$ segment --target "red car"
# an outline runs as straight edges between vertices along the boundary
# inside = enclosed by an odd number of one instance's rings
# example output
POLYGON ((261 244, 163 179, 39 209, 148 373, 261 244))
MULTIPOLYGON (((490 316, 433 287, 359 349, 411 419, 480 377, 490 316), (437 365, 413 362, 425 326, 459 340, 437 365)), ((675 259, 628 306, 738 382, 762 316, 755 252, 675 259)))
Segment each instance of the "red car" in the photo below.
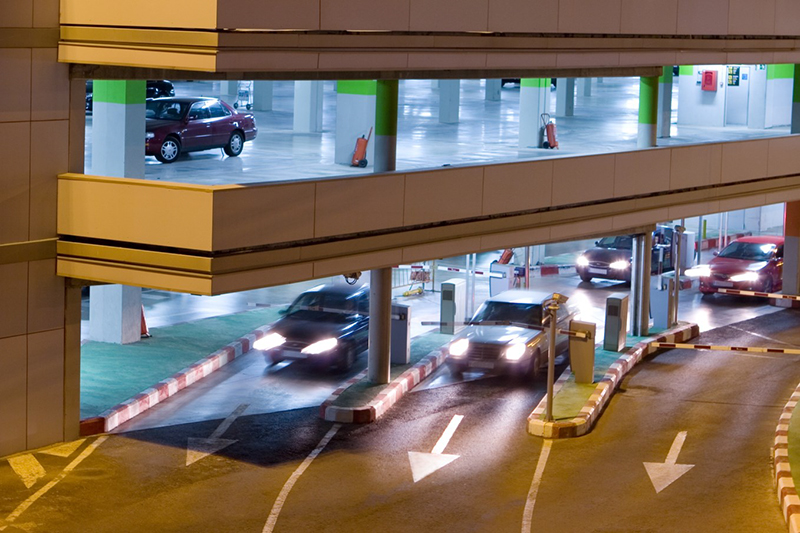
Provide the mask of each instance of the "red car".
POLYGON ((215 98, 193 97, 170 97, 146 100, 146 155, 152 155, 165 164, 174 162, 181 153, 222 147, 227 155, 232 157, 240 155, 245 141, 255 140, 257 129, 254 116, 249 113, 240 113, 224 102, 215 98))
POLYGON ((782 289, 782 276, 784 237, 774 236, 759 236, 755 237, 743 237, 732 242, 714 257, 708 265, 699 266, 692 269, 700 272, 700 291, 705 294, 713 293, 718 288, 729 288, 768 293, 782 289))

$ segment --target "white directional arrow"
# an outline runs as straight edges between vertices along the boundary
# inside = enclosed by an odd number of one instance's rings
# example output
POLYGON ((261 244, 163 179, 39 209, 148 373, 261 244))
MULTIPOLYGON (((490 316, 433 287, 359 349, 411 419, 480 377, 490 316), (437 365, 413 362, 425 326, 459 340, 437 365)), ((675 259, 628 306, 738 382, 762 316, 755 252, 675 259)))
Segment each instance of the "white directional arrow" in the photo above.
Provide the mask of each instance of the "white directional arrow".
POLYGON ((208 438, 189 438, 187 448, 186 467, 209 455, 213 454, 237 442, 236 440, 226 439, 220 438, 224 433, 232 424, 247 408, 250 404, 240 404, 233 413, 226 418, 208 438))
POLYGON ((659 463, 643 462, 644 466, 657 493, 659 493, 695 466, 688 464, 677 464, 677 458, 684 443, 687 435, 686 430, 678 433, 669 451, 665 463, 659 463))
POLYGON ((417 452, 408 452, 409 459, 412 472, 412 476, 415 483, 419 481, 457 459, 460 455, 444 454, 443 452, 457 428, 463 418, 463 415, 454 415, 444 432, 435 445, 431 453, 417 452))
POLYGON ((19 477, 27 488, 32 487, 38 480, 46 475, 46 471, 35 457, 31 454, 25 454, 9 458, 8 461, 10 466, 19 477))

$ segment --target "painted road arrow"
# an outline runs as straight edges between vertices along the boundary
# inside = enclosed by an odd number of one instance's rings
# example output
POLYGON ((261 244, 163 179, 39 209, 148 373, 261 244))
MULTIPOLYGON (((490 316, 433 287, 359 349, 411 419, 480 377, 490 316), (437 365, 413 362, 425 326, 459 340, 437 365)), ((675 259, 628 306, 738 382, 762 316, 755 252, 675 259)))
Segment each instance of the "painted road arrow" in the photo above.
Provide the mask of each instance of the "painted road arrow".
POLYGON ((677 458, 684 443, 687 435, 686 430, 678 433, 669 451, 665 463, 659 463, 643 462, 644 466, 657 493, 659 493, 695 466, 688 464, 677 464, 677 458))
POLYGON ((457 428, 463 418, 463 415, 454 415, 444 432, 435 445, 431 453, 417 452, 408 452, 409 459, 412 472, 413 482, 417 482, 461 457, 458 455, 444 454, 443 452, 457 428))
POLYGON ((25 454, 8 458, 8 463, 24 484, 26 488, 31 488, 38 480, 46 475, 46 471, 36 458, 31 454, 25 454))
POLYGON ((208 438, 188 438, 187 448, 186 467, 204 458, 209 455, 216 453, 238 441, 235 440, 220 438, 238 417, 246 410, 249 404, 241 404, 224 420, 208 438))

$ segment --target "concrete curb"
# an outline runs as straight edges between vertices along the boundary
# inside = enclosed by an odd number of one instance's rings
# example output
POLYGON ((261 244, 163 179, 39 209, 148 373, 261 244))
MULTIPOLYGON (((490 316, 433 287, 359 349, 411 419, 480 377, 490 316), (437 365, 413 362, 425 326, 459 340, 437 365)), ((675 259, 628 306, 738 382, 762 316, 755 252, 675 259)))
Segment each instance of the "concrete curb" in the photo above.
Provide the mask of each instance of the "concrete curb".
POLYGON ((779 419, 771 452, 774 474, 774 482, 777 493, 778 501, 790 533, 800 533, 800 500, 792 476, 788 453, 788 436, 789 426, 794 409, 800 399, 800 385, 798 385, 783 409, 779 419))
MULTIPOLYGON (((539 417, 546 411, 547 397, 543 398, 528 418, 527 431, 531 435, 554 439, 576 437, 587 434, 592 428, 615 390, 619 385, 623 377, 644 357, 659 350, 649 346, 649 342, 642 342, 638 343, 626 352, 612 364, 602 379, 597 383, 596 388, 581 410, 578 416, 570 420, 546 422, 539 417)), ((661 342, 683 342, 699 335, 699 325, 686 323, 653 338, 652 341, 661 342)), ((562 376, 565 381, 569 374, 565 372, 562 376)))
POLYGON ((354 407, 333 406, 332 404, 345 390, 365 377, 366 371, 362 372, 344 384, 323 402, 320 407, 320 418, 329 421, 348 423, 369 423, 373 422, 388 410, 401 398, 435 370, 442 365, 446 358, 444 352, 437 349, 430 353, 389 383, 374 399, 364 406, 354 407))
POLYGON ((80 424, 80 435, 85 436, 110 431, 125 422, 138 415, 190 385, 202 379, 251 349, 254 342, 264 336, 269 329, 270 325, 265 325, 242 337, 226 345, 226 346, 129 399, 105 411, 98 416, 83 420, 80 424))

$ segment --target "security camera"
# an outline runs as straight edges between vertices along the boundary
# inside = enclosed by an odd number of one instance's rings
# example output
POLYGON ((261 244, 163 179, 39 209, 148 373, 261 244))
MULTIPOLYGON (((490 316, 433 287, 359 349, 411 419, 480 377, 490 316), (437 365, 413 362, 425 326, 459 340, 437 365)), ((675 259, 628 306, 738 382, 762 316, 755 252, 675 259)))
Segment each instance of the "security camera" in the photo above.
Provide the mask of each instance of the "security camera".
POLYGON ((686 228, 684 226, 680 225, 675 225, 674 228, 675 231, 679 233, 681 233, 685 232, 686 228))
POLYGON ((348 273, 343 275, 347 284, 351 285, 354 285, 359 279, 360 278, 362 273, 360 271, 356 271, 357 272, 348 273))
POLYGON ((567 302, 568 301, 568 297, 562 294, 558 293, 553 293, 552 297, 551 295, 551 300, 552 300, 558 304, 563 304, 567 302))

